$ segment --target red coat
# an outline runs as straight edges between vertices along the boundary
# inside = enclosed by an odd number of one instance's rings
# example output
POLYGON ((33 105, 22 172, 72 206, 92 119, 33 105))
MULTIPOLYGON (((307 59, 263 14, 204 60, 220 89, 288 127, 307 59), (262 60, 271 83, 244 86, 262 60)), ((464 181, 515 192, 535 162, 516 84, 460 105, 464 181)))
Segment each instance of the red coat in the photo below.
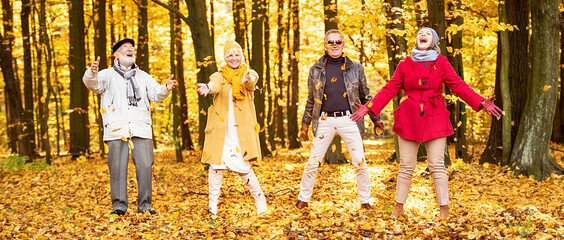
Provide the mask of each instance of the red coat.
POLYGON ((443 83, 477 112, 481 109, 481 102, 485 99, 470 88, 456 73, 445 56, 439 56, 437 60, 433 62, 414 62, 409 56, 399 64, 392 78, 377 94, 368 105, 376 116, 400 90, 404 88, 404 96, 400 101, 399 107, 394 112, 394 124, 393 131, 403 138, 419 142, 423 142, 437 138, 452 135, 454 131, 449 119, 450 112, 446 108, 445 102, 442 95, 443 83))

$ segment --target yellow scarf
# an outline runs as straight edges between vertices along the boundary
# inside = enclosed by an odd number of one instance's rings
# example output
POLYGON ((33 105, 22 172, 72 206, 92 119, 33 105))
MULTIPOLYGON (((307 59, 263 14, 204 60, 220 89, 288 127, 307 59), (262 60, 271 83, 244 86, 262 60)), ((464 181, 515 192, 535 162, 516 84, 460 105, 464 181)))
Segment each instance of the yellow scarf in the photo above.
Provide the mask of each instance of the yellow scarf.
POLYGON ((242 80, 246 71, 247 71, 248 67, 248 65, 244 63, 241 63, 239 67, 237 69, 233 69, 226 64, 220 69, 220 71, 225 79, 230 83, 232 84, 232 94, 234 99, 237 100, 243 100, 245 95, 244 96, 242 85, 242 80))

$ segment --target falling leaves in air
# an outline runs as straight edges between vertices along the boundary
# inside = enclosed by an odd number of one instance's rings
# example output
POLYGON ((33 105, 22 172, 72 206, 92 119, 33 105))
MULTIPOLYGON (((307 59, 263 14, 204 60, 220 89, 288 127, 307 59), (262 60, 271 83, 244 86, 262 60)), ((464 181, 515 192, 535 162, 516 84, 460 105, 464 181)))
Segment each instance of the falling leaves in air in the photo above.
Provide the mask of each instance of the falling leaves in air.
POLYGON ((341 67, 341 70, 345 70, 346 68, 346 67, 344 63, 341 67))
POLYGON ((105 108, 101 108, 100 111, 101 114, 105 114, 106 113, 106 109, 105 108))
POLYGON ((206 116, 207 114, 207 112, 206 111, 202 109, 200 112, 202 115, 206 116))
POLYGON ((552 88, 553 87, 549 85, 545 85, 543 89, 543 91, 546 91, 552 88))
POLYGON ((369 102, 367 106, 369 108, 371 108, 373 104, 373 102, 369 102))
POLYGON ((317 83, 315 87, 316 91, 317 90, 323 85, 321 83, 317 83))
POLYGON ((314 99, 318 104, 322 104, 322 101, 318 99, 314 99))
POLYGON ((346 98, 347 92, 344 92, 343 97, 346 98))
POLYGON ((255 125, 255 130, 258 134, 261 130, 260 125, 261 124, 257 123, 255 125))
POLYGON ((333 82, 337 81, 337 78, 333 77, 331 80, 331 82, 333 82))

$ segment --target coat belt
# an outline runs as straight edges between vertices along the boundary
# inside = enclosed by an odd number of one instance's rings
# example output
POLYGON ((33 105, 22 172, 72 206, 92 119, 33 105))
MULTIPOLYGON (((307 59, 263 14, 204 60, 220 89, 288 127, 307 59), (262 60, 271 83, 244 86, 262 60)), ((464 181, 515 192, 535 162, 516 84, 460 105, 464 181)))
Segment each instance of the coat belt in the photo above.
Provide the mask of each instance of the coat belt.
POLYGON ((439 101, 444 101, 442 97, 442 93, 434 90, 428 90, 426 91, 414 91, 406 92, 405 95, 410 96, 419 96, 421 97, 421 101, 423 105, 423 111, 425 115, 427 115, 431 116, 433 113, 435 108, 440 105, 439 101))

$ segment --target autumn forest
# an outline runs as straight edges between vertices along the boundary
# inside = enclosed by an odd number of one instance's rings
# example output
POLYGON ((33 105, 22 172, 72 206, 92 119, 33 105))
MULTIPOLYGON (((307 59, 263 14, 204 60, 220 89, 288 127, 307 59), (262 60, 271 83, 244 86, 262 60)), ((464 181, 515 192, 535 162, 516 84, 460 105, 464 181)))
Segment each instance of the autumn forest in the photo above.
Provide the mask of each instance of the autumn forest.
MULTIPOLYGON (((564 2, 557 0, 250 0, 1 0, 0 55, 0 199, 0 239, 61 239, 74 238, 147 239, 213 238, 218 239, 513 239, 564 239, 564 69, 564 2), (405 217, 391 218, 399 166, 398 136, 392 131, 395 111, 403 94, 396 95, 380 114, 385 127, 382 136, 368 130, 363 139, 372 192, 371 210, 359 209, 355 173, 346 145, 337 136, 332 142, 319 170, 312 200, 306 209, 295 208, 303 171, 313 146, 299 134, 308 94, 308 71, 324 53, 324 39, 326 30, 337 29, 344 33, 344 55, 363 66, 372 97, 389 82, 401 61, 411 54, 418 29, 431 26, 438 33, 440 50, 463 81, 483 97, 496 96, 494 103, 504 111, 498 118, 474 110, 445 86, 443 95, 454 131, 447 139, 445 158, 451 202, 450 219, 440 220, 424 145, 420 146, 409 197, 405 206, 405 217), (111 68, 114 64, 113 45, 123 38, 135 39, 136 65, 163 85, 173 73, 177 85, 163 103, 151 103, 152 139, 155 160, 152 166, 153 204, 156 216, 131 210, 121 217, 111 214, 110 175, 108 168, 108 145, 104 142, 101 97, 85 87, 83 74, 99 56, 99 69, 111 68), (254 94, 261 158, 252 165, 267 199, 268 209, 264 215, 255 215, 253 199, 236 173, 224 175, 218 215, 208 212, 208 164, 200 163, 208 115, 214 97, 198 95, 195 84, 204 82, 224 64, 223 47, 230 38, 242 46, 245 62, 259 75, 254 94)), ((137 183, 135 165, 129 164, 127 180, 130 209, 136 205, 137 183)), ((375 123, 365 118, 365 128, 372 129, 375 123)))

